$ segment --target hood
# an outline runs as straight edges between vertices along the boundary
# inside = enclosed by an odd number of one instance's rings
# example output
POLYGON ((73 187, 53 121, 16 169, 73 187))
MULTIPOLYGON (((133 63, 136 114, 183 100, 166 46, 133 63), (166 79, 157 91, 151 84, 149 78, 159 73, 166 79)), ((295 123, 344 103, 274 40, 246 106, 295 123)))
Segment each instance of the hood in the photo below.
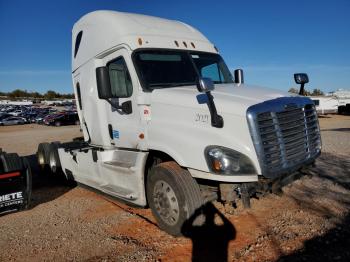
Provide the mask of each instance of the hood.
MULTIPOLYGON (((256 104, 279 97, 294 96, 293 94, 279 90, 272 89, 263 87, 251 86, 240 84, 217 84, 214 91, 212 93, 218 113, 224 113, 245 116, 247 108, 252 105, 256 104)), ((198 92, 196 86, 186 86, 180 87, 156 89, 152 91, 152 103, 159 103, 177 106, 196 108, 201 108, 205 107, 206 95, 198 92)))

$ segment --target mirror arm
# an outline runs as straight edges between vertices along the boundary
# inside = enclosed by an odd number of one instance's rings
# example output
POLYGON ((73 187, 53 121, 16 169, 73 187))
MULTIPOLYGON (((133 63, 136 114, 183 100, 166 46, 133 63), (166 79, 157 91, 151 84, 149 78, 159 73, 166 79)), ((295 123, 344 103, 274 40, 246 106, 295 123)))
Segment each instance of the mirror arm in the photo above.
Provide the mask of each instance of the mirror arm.
POLYGON ((305 96, 305 94, 304 83, 302 83, 300 87, 299 94, 300 95, 305 96))
POLYGON ((132 113, 132 109, 130 107, 130 110, 126 109, 124 109, 123 104, 119 105, 119 103, 115 103, 112 99, 105 99, 112 107, 114 109, 119 110, 123 110, 121 111, 127 114, 131 114, 132 113))
POLYGON ((113 102, 112 99, 105 99, 113 108, 119 110, 123 108, 120 106, 120 105, 113 102))
POLYGON ((213 97, 210 91, 207 91, 206 94, 208 99, 208 103, 207 104, 210 112, 211 118, 211 124, 213 127, 222 128, 224 123, 223 120, 222 116, 218 115, 217 112, 215 104, 213 100, 213 97))

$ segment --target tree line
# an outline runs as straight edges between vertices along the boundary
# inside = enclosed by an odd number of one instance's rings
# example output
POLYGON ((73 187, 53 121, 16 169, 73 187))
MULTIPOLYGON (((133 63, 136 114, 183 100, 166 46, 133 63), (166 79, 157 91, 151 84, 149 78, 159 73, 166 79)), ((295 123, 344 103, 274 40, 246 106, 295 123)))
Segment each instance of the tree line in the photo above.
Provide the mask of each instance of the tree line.
MULTIPOLYGON (((42 94, 38 92, 29 92, 26 90, 16 89, 16 90, 9 92, 0 92, 0 96, 5 96, 11 99, 22 98, 46 99, 50 100, 55 99, 74 99, 74 94, 61 94, 51 90, 48 90, 46 93, 42 94)), ((313 89, 313 91, 312 92, 305 90, 307 96, 320 96, 324 95, 324 91, 323 93, 320 89, 313 89)), ((298 94, 299 90, 296 88, 290 88, 288 92, 298 94)))
MULTIPOLYGON (((308 96, 323 96, 324 94, 324 92, 319 89, 313 89, 313 91, 312 92, 305 90, 305 95, 308 96)), ((295 88, 290 88, 288 92, 292 93, 299 94, 299 89, 295 88)))
POLYGON ((55 92, 56 91, 48 90, 46 93, 42 94, 38 92, 29 92, 26 90, 16 89, 16 90, 9 92, 0 92, 0 96, 5 96, 11 99, 21 98, 25 98, 44 99, 50 100, 55 99, 72 99, 74 98, 74 94, 63 94, 55 92))

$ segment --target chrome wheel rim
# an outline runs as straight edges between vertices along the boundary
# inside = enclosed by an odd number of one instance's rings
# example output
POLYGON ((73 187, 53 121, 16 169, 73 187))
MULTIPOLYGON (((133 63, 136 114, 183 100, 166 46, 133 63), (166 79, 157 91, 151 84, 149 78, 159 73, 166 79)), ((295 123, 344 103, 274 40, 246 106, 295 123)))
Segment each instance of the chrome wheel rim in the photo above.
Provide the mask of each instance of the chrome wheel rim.
POLYGON ((39 152, 38 157, 39 166, 40 164, 41 166, 45 165, 44 154, 41 152, 39 152))
POLYGON ((50 166, 52 172, 55 173, 56 171, 56 166, 57 166, 55 157, 52 153, 50 156, 49 162, 50 166))
POLYGON ((170 225, 174 225, 178 222, 179 218, 179 213, 180 213, 178 200, 173 189, 172 189, 168 183, 162 180, 160 180, 155 183, 153 194, 155 208, 163 221, 170 225))

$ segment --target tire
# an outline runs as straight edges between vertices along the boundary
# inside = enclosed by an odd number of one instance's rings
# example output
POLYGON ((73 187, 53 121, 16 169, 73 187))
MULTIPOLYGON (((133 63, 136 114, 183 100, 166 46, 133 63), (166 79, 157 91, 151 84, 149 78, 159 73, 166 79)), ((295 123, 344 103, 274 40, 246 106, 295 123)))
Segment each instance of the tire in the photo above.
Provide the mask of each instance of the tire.
POLYGON ((50 144, 49 149, 49 162, 48 164, 53 174, 57 175, 61 173, 61 165, 58 152, 58 147, 59 149, 60 143, 58 142, 54 142, 50 144))
POLYGON ((346 110, 346 106, 339 106, 338 109, 338 114, 341 115, 345 114, 346 110))
POLYGON ((23 164, 20 157, 19 157, 17 153, 2 153, 0 156, 0 158, 2 162, 2 167, 4 172, 8 172, 20 170, 23 168, 23 164))
POLYGON ((1 148, 0 149, 0 173, 3 173, 4 172, 4 168, 2 158, 1 158, 3 154, 5 154, 5 152, 3 152, 1 148))
POLYGON ((41 168, 43 170, 48 166, 49 162, 49 156, 50 144, 48 143, 40 143, 38 147, 37 154, 36 152, 38 164, 41 168))
POLYGON ((350 114, 350 104, 346 104, 345 106, 344 113, 347 114, 345 115, 350 114))
POLYGON ((174 161, 161 163, 155 166, 151 169, 147 181, 147 189, 146 187, 148 203, 157 221, 160 228, 166 232, 174 236, 178 236, 182 235, 182 229, 183 225, 203 204, 203 199, 197 182, 193 179, 188 171, 183 169, 177 164, 174 161))
POLYGON ((58 121, 53 124, 57 127, 60 127, 61 126, 61 122, 59 121, 58 121))

